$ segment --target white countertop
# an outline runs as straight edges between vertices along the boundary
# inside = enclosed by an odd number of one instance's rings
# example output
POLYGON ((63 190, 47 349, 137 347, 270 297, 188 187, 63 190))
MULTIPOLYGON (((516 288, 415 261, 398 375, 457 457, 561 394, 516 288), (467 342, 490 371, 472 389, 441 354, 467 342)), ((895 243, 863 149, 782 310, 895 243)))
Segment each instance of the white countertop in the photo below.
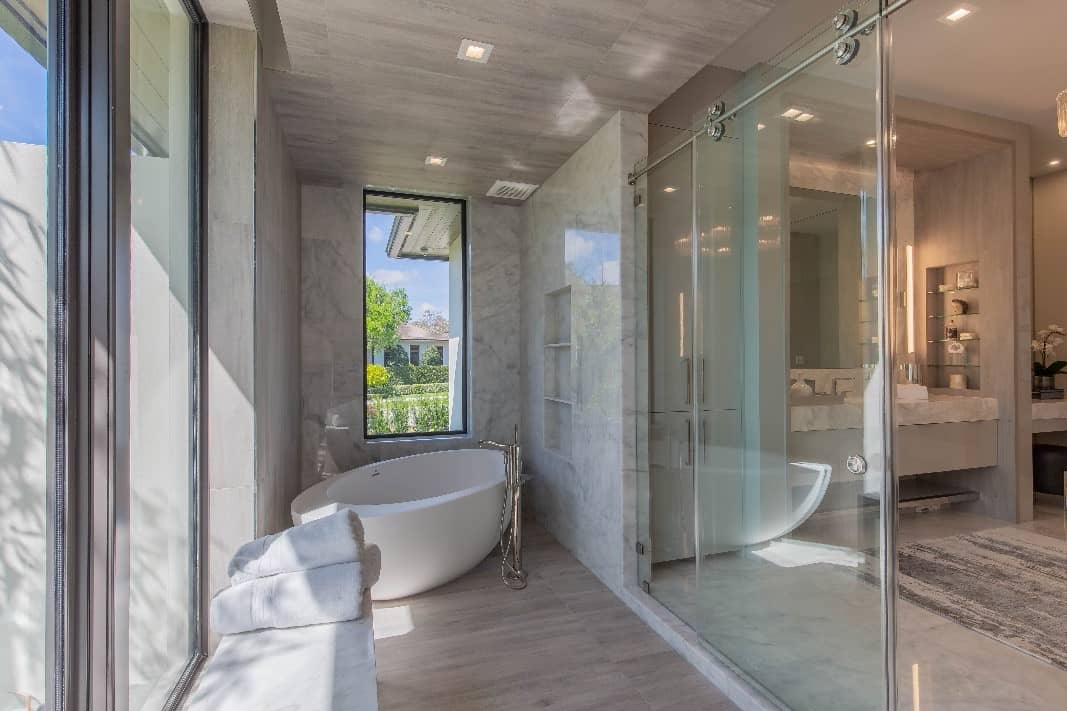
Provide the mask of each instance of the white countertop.
POLYGON ((1053 400, 1049 401, 1032 401, 1032 418, 1035 420, 1048 419, 1067 419, 1067 400, 1053 400))
MULTIPOLYGON (((998 402, 996 398, 961 395, 931 394, 929 400, 898 402, 895 407, 895 424, 900 425, 918 425, 959 422, 998 420, 998 402)), ((796 432, 849 429, 860 429, 863 425, 862 405, 849 402, 798 404, 791 405, 791 431, 796 432)), ((1053 417, 1067 417, 1066 414, 1053 417)))

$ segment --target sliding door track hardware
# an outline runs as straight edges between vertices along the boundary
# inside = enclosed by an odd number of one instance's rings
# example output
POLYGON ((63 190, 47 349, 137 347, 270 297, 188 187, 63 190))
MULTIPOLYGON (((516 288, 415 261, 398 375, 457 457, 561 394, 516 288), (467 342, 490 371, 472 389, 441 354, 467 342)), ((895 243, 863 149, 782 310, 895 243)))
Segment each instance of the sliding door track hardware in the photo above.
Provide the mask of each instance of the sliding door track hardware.
POLYGON ((835 31, 842 35, 846 34, 856 26, 859 17, 857 9, 846 9, 835 15, 832 20, 832 26, 835 31))

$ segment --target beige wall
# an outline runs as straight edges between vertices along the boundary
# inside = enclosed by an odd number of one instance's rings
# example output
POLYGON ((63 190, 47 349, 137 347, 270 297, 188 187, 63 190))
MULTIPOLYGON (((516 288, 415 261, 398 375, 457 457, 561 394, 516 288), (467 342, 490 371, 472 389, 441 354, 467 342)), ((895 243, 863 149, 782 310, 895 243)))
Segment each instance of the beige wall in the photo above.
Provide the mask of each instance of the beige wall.
POLYGON ((212 25, 209 34, 207 145, 207 220, 205 277, 207 281, 207 346, 208 350, 206 414, 208 429, 207 475, 208 503, 208 595, 227 585, 226 566, 236 547, 255 536, 254 360, 254 129, 256 114, 256 34, 247 31, 212 25))
POLYGON ((300 461, 300 408, 301 188, 262 73, 258 71, 255 195, 255 346, 256 535, 264 535, 292 526, 289 504, 301 490, 300 461))
MULTIPOLYGON (((1040 329, 1049 324, 1067 325, 1067 220, 1067 170, 1033 179, 1034 230, 1034 329, 1040 329)), ((1056 355, 1057 359, 1067 359, 1067 348, 1062 348, 1056 355)), ((1067 381, 1067 376, 1058 376, 1057 381, 1058 387, 1063 387, 1067 381)))
POLYGON ((212 24, 209 34, 206 215, 207 220, 205 277, 207 281, 207 488, 208 526, 206 587, 209 595, 227 585, 226 565, 238 545, 289 525, 289 504, 299 489, 299 352, 300 194, 297 179, 267 94, 259 81, 260 61, 256 33, 212 24))

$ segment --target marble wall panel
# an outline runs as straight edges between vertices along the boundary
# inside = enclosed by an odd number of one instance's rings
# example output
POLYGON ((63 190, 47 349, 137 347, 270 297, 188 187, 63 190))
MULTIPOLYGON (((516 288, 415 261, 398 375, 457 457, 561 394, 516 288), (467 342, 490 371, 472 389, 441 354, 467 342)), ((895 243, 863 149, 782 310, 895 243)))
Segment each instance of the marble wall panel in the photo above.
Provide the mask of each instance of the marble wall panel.
POLYGON ((537 516, 567 548, 609 586, 620 591, 623 578, 624 441, 632 460, 633 414, 624 417, 624 393, 633 393, 633 363, 624 346, 635 338, 633 273, 634 269, 632 188, 626 184, 626 172, 645 153, 647 117, 622 111, 616 114, 541 187, 524 207, 522 291, 522 393, 526 462, 537 516), (559 310, 546 311, 546 295, 566 287, 570 288, 569 332, 547 337, 569 341, 570 388, 559 397, 572 403, 564 406, 545 400, 546 392, 546 332, 553 334, 559 310), (570 432, 561 448, 554 439, 555 431, 570 432))

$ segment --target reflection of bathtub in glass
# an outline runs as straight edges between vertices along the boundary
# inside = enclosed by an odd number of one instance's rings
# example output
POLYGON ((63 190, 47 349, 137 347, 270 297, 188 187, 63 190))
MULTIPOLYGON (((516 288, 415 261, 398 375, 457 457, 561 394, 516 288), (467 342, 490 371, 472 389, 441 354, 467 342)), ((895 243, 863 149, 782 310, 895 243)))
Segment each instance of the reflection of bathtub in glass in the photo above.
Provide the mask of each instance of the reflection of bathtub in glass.
MULTIPOLYGON (((720 470, 717 474, 713 498, 705 513, 702 553, 707 554, 724 552, 760 544, 787 536, 807 521, 819 508, 826 496, 832 477, 833 469, 830 465, 810 462, 790 462, 784 469, 786 480, 782 486, 762 488, 758 477, 746 482, 738 469, 728 473, 720 470), (781 494, 781 498, 770 498, 767 493, 781 494)), ((761 476, 770 476, 765 470, 761 476)))
MULTIPOLYGON (((797 471, 797 478, 809 482, 807 494, 791 507, 781 524, 773 523, 762 529, 760 540, 752 543, 775 539, 789 534, 809 519, 819 507, 826 495, 832 476, 832 466, 809 462, 790 462, 789 471, 797 471)), ((794 481, 790 481, 790 491, 795 492, 797 485, 794 481)))

